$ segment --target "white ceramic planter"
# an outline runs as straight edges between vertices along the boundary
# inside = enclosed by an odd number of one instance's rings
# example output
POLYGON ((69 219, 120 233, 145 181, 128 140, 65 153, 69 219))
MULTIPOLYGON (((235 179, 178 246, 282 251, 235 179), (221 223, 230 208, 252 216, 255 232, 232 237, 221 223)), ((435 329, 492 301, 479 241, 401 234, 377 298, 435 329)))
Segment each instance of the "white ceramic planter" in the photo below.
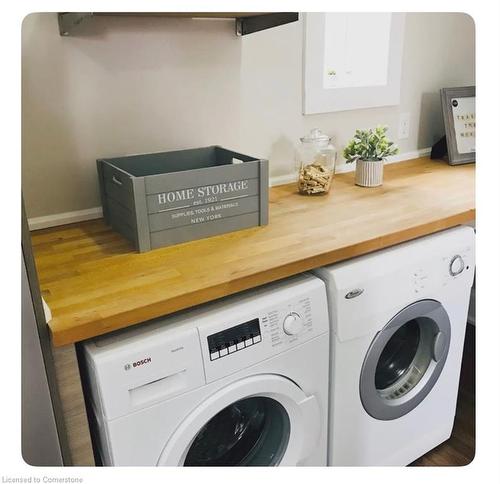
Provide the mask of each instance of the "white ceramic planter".
POLYGON ((383 159, 375 161, 369 161, 358 159, 356 162, 355 183, 360 186, 367 187, 376 187, 382 185, 383 181, 383 159))

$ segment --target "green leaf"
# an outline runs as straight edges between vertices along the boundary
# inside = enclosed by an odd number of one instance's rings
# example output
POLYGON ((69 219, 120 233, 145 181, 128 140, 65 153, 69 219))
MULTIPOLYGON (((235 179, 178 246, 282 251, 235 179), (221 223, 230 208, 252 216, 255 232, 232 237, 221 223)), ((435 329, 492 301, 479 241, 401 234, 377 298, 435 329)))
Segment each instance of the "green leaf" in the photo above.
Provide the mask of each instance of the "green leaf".
POLYGON ((389 128, 384 125, 378 125, 373 129, 366 130, 356 129, 354 137, 348 143, 345 148, 343 153, 348 163, 355 161, 360 158, 365 159, 380 159, 395 154, 399 151, 398 147, 391 141, 387 138, 386 134, 389 128))

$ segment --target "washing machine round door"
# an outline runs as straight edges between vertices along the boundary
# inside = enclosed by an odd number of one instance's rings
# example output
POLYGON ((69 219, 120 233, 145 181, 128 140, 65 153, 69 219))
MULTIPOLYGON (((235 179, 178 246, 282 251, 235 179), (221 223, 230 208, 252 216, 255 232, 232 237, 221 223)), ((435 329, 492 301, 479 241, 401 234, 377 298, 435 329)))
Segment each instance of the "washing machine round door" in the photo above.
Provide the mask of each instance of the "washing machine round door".
POLYGON ((288 379, 275 375, 256 375, 235 382, 221 389, 204 401, 181 423, 165 446, 158 462, 159 466, 262 466, 297 465, 308 456, 318 441, 321 426, 319 407, 315 396, 308 396, 296 385, 288 379))
POLYGON ((408 413, 420 404, 432 389, 438 380, 445 363, 448 354, 451 333, 449 316, 443 306, 435 300, 421 300, 410 305, 394 316, 374 338, 365 357, 360 376, 360 397, 365 410, 374 418, 382 420, 396 419, 408 413))

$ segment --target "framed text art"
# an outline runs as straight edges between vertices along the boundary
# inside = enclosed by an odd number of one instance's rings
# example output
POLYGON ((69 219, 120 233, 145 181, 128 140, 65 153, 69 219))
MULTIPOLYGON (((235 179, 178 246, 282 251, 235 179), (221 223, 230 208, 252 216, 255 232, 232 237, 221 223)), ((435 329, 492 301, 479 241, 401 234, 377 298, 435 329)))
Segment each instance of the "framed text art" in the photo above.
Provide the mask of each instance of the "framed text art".
POLYGON ((441 89, 441 98, 444 121, 447 149, 448 163, 452 165, 475 162, 476 140, 475 86, 467 86, 469 87, 447 88, 441 89))

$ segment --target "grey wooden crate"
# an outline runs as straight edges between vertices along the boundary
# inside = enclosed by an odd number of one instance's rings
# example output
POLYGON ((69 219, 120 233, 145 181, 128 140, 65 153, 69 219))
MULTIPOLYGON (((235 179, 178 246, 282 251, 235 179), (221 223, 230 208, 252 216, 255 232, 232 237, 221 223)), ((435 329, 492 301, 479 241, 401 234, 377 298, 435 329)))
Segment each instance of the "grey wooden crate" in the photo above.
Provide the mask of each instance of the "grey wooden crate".
POLYGON ((136 249, 142 252, 161 247, 247 228, 268 223, 268 162, 216 146, 203 148, 102 159, 97 159, 97 166, 104 217, 107 223, 133 243, 136 249))

